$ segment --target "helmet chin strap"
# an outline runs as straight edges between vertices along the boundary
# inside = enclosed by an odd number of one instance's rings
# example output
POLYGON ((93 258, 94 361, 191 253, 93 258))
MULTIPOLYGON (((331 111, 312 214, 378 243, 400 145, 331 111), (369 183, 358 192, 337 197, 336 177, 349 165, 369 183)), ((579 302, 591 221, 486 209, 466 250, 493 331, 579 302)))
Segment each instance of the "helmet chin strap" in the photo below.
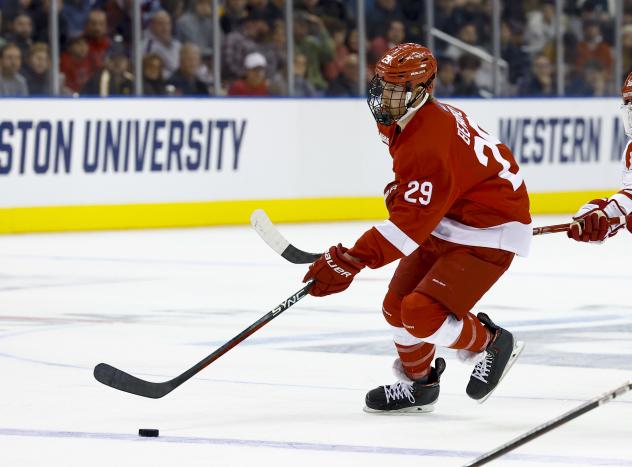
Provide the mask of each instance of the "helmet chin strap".
POLYGON ((408 94, 412 94, 411 92, 407 93, 406 101, 406 106, 408 109, 417 110, 423 106, 426 102, 428 99, 430 95, 426 90, 423 97, 416 106, 409 106, 409 98, 408 94))
POLYGON ((409 100, 408 94, 412 94, 411 92, 407 92, 406 101, 406 106, 407 110, 405 114, 400 117, 397 121, 400 126, 404 128, 412 116, 417 111, 426 103, 431 94, 426 91, 423 96, 416 105, 410 105, 412 104, 409 100))

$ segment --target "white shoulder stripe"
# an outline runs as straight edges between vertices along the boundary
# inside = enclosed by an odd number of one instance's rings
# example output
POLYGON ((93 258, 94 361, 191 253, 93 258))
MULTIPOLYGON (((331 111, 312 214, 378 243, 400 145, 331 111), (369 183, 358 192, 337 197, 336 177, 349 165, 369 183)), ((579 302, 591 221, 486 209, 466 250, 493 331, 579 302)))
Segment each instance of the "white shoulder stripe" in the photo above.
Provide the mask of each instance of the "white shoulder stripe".
POLYGON ((414 252, 419 246, 415 241, 411 238, 392 222, 389 219, 380 224, 375 226, 379 233, 395 247, 407 256, 414 252))

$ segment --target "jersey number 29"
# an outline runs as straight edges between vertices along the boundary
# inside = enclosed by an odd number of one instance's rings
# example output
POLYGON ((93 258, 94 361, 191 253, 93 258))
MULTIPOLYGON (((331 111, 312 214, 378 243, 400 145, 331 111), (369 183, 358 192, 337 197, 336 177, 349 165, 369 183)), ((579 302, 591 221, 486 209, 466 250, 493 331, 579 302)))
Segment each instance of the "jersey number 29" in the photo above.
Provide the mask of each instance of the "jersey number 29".
POLYGON ((422 205, 429 205, 432 195, 433 186, 431 182, 426 181, 420 184, 420 181, 413 180, 408 183, 408 190, 404 194, 405 200, 416 205, 418 201, 422 205), (422 195, 415 199, 413 196, 417 194, 418 193, 422 195))

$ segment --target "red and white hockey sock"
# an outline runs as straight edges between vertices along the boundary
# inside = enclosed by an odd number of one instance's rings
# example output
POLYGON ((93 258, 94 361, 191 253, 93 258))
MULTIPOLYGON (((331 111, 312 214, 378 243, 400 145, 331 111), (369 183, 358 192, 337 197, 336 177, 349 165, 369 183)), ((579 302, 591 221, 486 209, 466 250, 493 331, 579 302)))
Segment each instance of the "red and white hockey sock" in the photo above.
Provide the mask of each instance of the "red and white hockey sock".
POLYGON ((462 321, 463 325, 459 336, 454 343, 449 346, 449 347, 454 349, 465 350, 476 353, 483 351, 485 349, 491 338, 491 334, 478 319, 478 318, 471 313, 469 311, 462 321))
POLYGON ((403 369, 407 377, 415 381, 424 379, 429 374, 431 365, 435 352, 435 345, 423 342, 414 345, 408 346, 395 343, 403 369))

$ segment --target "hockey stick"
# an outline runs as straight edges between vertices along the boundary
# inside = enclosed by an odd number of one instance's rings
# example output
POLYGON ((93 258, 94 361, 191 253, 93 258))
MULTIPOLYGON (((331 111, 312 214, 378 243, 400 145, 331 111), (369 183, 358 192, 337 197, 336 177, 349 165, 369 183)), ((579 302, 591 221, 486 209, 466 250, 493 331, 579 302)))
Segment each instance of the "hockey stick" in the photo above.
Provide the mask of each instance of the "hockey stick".
POLYGON ((276 252, 288 261, 295 264, 307 264, 312 263, 322 256, 322 253, 311 253, 298 249, 287 241, 272 222, 263 209, 257 209, 251 214, 250 221, 252 226, 262 239, 276 252))
MULTIPOLYGON (((569 230, 571 223, 561 224, 537 227, 533 228, 533 236, 552 233, 567 232, 569 230)), ((626 224, 627 221, 626 216, 617 216, 609 219, 609 225, 614 226, 622 224, 626 224)))
POLYGON ((98 364, 94 369, 94 377, 100 382, 115 389, 150 398, 160 398, 169 393, 205 368, 280 314, 296 303, 306 295, 312 284, 312 280, 302 288, 236 336, 196 364, 178 376, 168 381, 159 383, 146 381, 129 374, 105 363, 98 364))
POLYGON ((545 423, 502 445, 497 448, 482 455, 470 462, 462 467, 472 467, 484 465, 489 462, 546 433, 578 417, 583 414, 620 396, 632 389, 632 380, 619 387, 584 403, 577 407, 545 423))
MULTIPOLYGON (((275 251, 288 261, 295 264, 310 264, 317 260, 323 253, 312 253, 301 250, 294 246, 283 236, 272 222, 266 213, 261 209, 257 209, 252 214, 250 219, 252 225, 262 239, 275 251)), ((561 224, 537 227, 533 228, 533 234, 534 236, 552 233, 567 232, 571 224, 561 224)), ((624 216, 610 218, 610 225, 626 224, 626 217, 624 216)))

